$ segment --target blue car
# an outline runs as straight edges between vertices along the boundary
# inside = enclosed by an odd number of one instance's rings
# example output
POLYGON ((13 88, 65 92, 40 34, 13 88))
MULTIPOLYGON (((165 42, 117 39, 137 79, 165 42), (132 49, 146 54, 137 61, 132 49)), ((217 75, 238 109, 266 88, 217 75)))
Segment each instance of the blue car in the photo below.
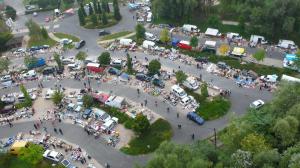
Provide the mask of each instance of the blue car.
POLYGON ((187 117, 189 119, 193 121, 199 125, 203 125, 205 121, 204 120, 204 119, 199 116, 199 115, 194 112, 188 112, 187 117))
POLYGON ((108 71, 108 73, 112 74, 113 75, 117 75, 117 76, 121 75, 121 71, 115 68, 111 67, 108 71))
POLYGON ((92 110, 90 109, 86 109, 83 114, 82 116, 84 119, 88 119, 92 114, 92 110))

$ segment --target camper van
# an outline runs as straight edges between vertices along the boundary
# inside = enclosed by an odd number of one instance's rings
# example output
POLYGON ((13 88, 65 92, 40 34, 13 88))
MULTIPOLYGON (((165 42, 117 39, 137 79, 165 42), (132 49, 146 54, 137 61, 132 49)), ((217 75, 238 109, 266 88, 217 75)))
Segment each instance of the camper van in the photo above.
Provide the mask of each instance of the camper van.
POLYGON ((120 109, 125 105, 125 98, 118 96, 111 96, 106 100, 105 105, 107 105, 111 107, 114 107, 120 109))
POLYGON ((142 47, 146 49, 150 49, 154 48, 155 44, 155 43, 151 41, 146 40, 144 41, 142 46, 144 46, 142 47))
POLYGON ((133 41, 132 39, 120 39, 119 43, 124 46, 128 46, 132 45, 133 41))
POLYGON ((197 90, 199 88, 199 84, 198 83, 195 79, 196 78, 190 77, 188 77, 183 83, 184 86, 188 88, 193 90, 197 90))
POLYGON ((156 41, 156 38, 154 34, 147 32, 145 32, 145 36, 146 40, 152 41, 156 41))
POLYGON ((254 47, 258 44, 267 44, 268 43, 263 36, 255 35, 251 35, 249 46, 250 44, 250 47, 254 47))
POLYGON ((196 27, 198 26, 188 24, 184 24, 182 28, 183 31, 186 32, 196 32, 197 33, 201 31, 196 27))
POLYGON ((182 99, 187 96, 187 94, 182 88, 177 85, 174 85, 170 88, 172 88, 172 93, 181 99, 182 99))
POLYGON ((294 41, 288 40, 279 40, 279 42, 277 46, 280 48, 287 49, 297 49, 298 47, 295 43, 294 41))

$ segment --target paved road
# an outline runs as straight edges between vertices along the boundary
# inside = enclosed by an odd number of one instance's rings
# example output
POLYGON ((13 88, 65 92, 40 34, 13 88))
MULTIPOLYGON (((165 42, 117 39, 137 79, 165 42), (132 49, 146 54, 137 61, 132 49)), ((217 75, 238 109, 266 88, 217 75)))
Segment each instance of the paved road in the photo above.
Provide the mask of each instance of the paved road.
MULTIPOLYGON (((150 156, 151 155, 145 156, 137 156, 135 157, 126 155, 113 148, 109 146, 105 145, 94 138, 94 136, 88 136, 86 132, 80 127, 72 124, 61 123, 57 124, 57 128, 61 128, 63 132, 63 136, 54 133, 53 128, 50 123, 43 123, 48 128, 48 132, 56 137, 64 139, 70 142, 78 145, 87 151, 89 155, 96 159, 100 164, 105 165, 103 164, 108 163, 114 168, 129 168, 134 167, 135 164, 144 165, 150 156)), ((20 132, 27 132, 34 129, 33 122, 26 122, 22 123, 14 124, 14 128, 9 128, 9 126, 0 127, 1 129, 0 139, 8 137, 13 136, 20 132)))

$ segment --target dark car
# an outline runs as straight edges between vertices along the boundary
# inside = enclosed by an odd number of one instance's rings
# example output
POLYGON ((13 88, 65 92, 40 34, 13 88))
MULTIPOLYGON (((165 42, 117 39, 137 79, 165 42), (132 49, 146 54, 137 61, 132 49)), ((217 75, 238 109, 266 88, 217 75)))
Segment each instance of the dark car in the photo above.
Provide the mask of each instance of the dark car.
POLYGON ((187 117, 189 119, 193 121, 199 125, 203 125, 205 121, 204 120, 204 119, 199 116, 199 115, 194 112, 188 112, 187 117))
POLYGON ((152 84, 161 88, 164 88, 165 86, 165 84, 159 79, 156 78, 152 80, 152 84))
POLYGON ((206 57, 198 57, 194 59, 196 60, 195 61, 204 63, 208 63, 208 58, 206 57))
POLYGON ((31 52, 39 50, 40 49, 36 46, 31 46, 33 47, 29 48, 30 53, 31 52))
POLYGON ((149 82, 151 79, 152 78, 142 73, 137 73, 136 75, 136 79, 143 81, 149 82))
POLYGON ((111 34, 111 32, 106 30, 100 30, 99 32, 99 36, 103 36, 111 34))
POLYGON ((46 67, 45 69, 44 67, 43 73, 42 71, 43 75, 49 75, 54 73, 55 72, 55 68, 53 67, 46 67))
POLYGON ((76 43, 75 46, 76 49, 79 49, 83 47, 86 43, 84 40, 80 40, 82 41, 76 43))
POLYGON ((12 115, 10 114, 14 113, 15 109, 14 105, 6 105, 4 108, 0 109, 0 114, 3 115, 12 115))
POLYGON ((109 73, 113 75, 118 75, 118 77, 121 73, 121 71, 115 68, 111 67, 108 71, 108 73, 109 73))
POLYGON ((218 62, 217 65, 218 68, 223 69, 227 69, 230 67, 224 62, 218 62))
POLYGON ((61 68, 56 67, 55 69, 57 74, 63 74, 64 70, 64 69, 63 65, 61 68))
POLYGON ((92 114, 92 110, 90 109, 86 109, 83 114, 82 116, 84 119, 88 119, 91 115, 92 114))

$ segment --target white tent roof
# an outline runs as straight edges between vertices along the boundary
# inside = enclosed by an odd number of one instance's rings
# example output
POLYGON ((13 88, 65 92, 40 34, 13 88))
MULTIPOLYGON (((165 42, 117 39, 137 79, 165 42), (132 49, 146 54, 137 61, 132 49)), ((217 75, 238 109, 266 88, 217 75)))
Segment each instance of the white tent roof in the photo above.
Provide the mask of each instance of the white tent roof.
POLYGON ((205 33, 205 35, 216 36, 218 35, 219 31, 218 29, 208 28, 207 29, 205 33))
POLYGON ((206 41, 205 44, 206 46, 215 47, 216 45, 216 41, 206 41))

